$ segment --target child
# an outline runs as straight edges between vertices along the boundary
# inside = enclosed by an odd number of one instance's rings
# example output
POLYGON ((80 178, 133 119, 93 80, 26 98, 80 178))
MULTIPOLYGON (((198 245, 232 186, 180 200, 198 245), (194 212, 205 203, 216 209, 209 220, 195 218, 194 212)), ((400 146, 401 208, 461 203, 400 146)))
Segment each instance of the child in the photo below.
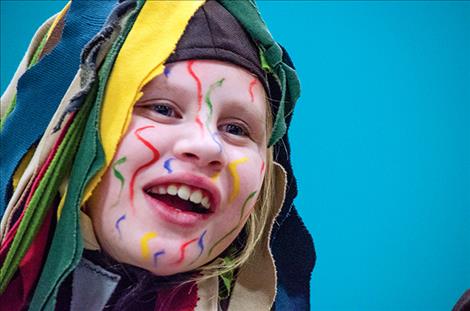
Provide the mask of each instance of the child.
POLYGON ((33 44, 36 54, 29 63, 42 59, 22 76, 15 88, 15 78, 2 99, 9 107, 2 107, 2 164, 9 176, 2 183, 3 209, 0 284, 2 305, 14 309, 125 310, 138 307, 144 310, 304 310, 309 308, 309 282, 315 256, 311 239, 292 204, 297 191, 291 168, 286 130, 300 88, 288 54, 274 42, 251 1, 128 1, 113 2, 73 1, 35 36, 43 39, 39 45, 33 44), (72 60, 81 51, 80 70, 74 79, 72 60))

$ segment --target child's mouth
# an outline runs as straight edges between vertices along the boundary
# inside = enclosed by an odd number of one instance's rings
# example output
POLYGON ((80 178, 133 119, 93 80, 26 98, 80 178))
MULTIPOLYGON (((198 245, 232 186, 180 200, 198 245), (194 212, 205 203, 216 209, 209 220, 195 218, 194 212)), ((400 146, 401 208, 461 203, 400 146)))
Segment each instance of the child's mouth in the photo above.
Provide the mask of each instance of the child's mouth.
POLYGON ((191 212, 201 214, 209 214, 211 213, 210 209, 205 207, 200 203, 196 203, 186 200, 184 200, 175 195, 163 194, 159 194, 148 191, 146 193, 155 199, 161 201, 167 205, 179 210, 186 212, 191 212))

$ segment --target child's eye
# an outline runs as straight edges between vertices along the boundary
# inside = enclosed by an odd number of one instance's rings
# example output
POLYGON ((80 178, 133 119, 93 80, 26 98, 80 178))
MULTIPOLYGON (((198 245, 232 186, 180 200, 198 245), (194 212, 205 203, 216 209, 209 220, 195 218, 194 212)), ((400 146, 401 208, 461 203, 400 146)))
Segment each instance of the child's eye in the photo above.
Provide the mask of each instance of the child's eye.
POLYGON ((163 104, 152 104, 154 105, 149 105, 149 109, 150 108, 157 113, 168 117, 178 117, 176 112, 174 108, 170 107, 169 105, 163 104))
POLYGON ((236 124, 230 123, 229 124, 225 124, 221 126, 220 130, 224 131, 227 133, 238 136, 249 136, 248 131, 242 126, 236 124))

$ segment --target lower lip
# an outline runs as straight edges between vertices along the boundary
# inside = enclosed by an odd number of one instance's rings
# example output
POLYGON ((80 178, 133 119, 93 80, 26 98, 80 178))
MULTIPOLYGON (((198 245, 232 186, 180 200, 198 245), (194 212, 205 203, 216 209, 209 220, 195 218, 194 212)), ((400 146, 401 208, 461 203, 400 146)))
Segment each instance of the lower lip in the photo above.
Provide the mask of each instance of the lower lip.
POLYGON ((167 222, 181 226, 186 227, 191 227, 203 222, 209 218, 211 214, 202 214, 191 212, 183 211, 166 204, 163 202, 154 198, 148 194, 144 193, 144 195, 151 208, 158 216, 160 218, 167 222))

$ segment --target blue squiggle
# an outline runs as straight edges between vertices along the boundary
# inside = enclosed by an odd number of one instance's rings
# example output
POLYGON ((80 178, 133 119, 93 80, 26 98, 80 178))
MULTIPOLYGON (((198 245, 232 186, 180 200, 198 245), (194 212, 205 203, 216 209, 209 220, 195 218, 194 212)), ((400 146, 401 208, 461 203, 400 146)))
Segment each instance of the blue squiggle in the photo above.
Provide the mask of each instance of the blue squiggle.
POLYGON ((121 232, 119 226, 121 221, 125 220, 126 216, 125 214, 120 217, 118 219, 115 224, 115 227, 119 234, 120 238, 122 238, 121 232))
POLYGON ((218 146, 219 148, 219 153, 223 152, 222 151, 222 146, 220 142, 216 139, 216 136, 219 134, 216 132, 212 133, 210 133, 211 135, 211 137, 218 146))
POLYGON ((200 253, 198 257, 201 256, 202 252, 203 252, 204 248, 203 240, 205 235, 207 232, 207 230, 205 230, 200 237, 198 241, 198 245, 200 249, 200 253))
POLYGON ((165 66, 164 69, 164 74, 166 78, 167 76, 167 79, 170 73, 170 68, 167 66, 165 66))
POLYGON ((158 256, 165 254, 165 252, 166 251, 163 250, 159 251, 155 253, 154 252, 153 259, 154 265, 156 268, 158 256))
POLYGON ((168 173, 172 173, 173 172, 170 166, 170 163, 173 159, 174 161, 174 158, 170 158, 166 160, 163 165, 165 169, 166 169, 168 173))

